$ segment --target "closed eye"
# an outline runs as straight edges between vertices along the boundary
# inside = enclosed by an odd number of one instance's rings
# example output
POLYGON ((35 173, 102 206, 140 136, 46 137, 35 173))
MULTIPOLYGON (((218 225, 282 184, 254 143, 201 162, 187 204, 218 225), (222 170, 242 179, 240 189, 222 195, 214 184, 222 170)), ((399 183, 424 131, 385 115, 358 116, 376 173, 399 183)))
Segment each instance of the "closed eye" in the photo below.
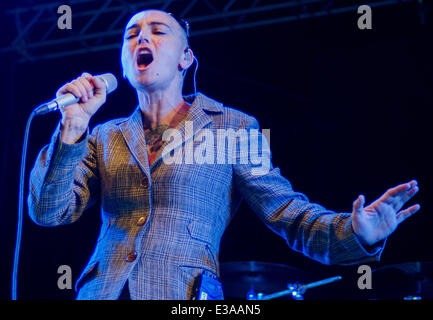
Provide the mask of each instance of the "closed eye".
MULTIPOLYGON (((129 34, 127 34, 124 36, 126 37, 124 38, 128 40, 133 38, 137 36, 137 34, 133 33, 129 34)), ((166 32, 160 31, 153 31, 153 34, 159 35, 163 35, 167 33, 166 32)))
POLYGON ((137 36, 136 34, 127 34, 126 36, 125 34, 125 39, 127 39, 128 40, 133 38, 137 36))
POLYGON ((157 26, 153 26, 152 31, 153 34, 159 35, 163 35, 167 33, 167 30, 165 30, 164 26, 156 25, 157 26))

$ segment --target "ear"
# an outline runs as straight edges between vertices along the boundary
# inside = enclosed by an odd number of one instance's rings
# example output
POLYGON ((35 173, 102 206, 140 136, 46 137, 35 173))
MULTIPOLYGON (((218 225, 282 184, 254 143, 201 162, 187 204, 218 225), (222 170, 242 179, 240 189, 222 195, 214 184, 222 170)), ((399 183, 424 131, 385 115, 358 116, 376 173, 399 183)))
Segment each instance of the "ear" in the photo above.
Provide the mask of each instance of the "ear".
POLYGON ((184 49, 179 65, 179 71, 186 70, 192 65, 194 61, 193 57, 194 57, 193 51, 188 47, 184 49))

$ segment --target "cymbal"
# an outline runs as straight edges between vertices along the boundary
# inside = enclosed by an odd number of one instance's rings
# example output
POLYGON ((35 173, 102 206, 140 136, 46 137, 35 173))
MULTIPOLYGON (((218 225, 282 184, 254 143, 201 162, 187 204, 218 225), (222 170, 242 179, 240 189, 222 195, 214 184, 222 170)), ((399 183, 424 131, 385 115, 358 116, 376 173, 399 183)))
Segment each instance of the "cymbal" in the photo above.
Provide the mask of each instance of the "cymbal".
POLYGON ((229 262, 221 263, 220 269, 221 279, 223 286, 225 296, 229 298, 241 299, 245 299, 249 291, 253 290, 257 293, 262 293, 267 294, 287 289, 287 283, 306 282, 312 279, 311 275, 299 269, 285 265, 267 262, 253 261, 238 261, 234 262, 229 262))
POLYGON ((374 272, 392 269, 396 269, 400 270, 406 274, 418 277, 420 276, 424 277, 433 278, 433 262, 407 262, 405 263, 395 264, 387 266, 382 267, 378 269, 374 270, 374 272))
POLYGON ((373 290, 377 298, 382 299, 402 299, 409 296, 418 297, 425 299, 429 299, 433 298, 433 262, 408 262, 404 263, 396 264, 386 266, 373 270, 373 290))

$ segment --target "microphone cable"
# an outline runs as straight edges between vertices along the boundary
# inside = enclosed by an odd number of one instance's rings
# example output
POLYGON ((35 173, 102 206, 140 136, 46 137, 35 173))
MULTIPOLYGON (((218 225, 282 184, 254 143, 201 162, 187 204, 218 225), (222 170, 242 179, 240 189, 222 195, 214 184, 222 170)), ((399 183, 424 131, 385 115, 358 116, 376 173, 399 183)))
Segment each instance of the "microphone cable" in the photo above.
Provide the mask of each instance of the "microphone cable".
POLYGON ((12 300, 17 300, 18 269, 19 264, 20 250, 21 244, 23 223, 24 199, 25 172, 26 167, 26 163, 27 149, 30 127, 32 121, 36 114, 34 110, 28 117, 25 131, 22 152, 20 173, 19 188, 18 211, 18 215, 17 228, 15 249, 14 256, 12 276, 12 300))

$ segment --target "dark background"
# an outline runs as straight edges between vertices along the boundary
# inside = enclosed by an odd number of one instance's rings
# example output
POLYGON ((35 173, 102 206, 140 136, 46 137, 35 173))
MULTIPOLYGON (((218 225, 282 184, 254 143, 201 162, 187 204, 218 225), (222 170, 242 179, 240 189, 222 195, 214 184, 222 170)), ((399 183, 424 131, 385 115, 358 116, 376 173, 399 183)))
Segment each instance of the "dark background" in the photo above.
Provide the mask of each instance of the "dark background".
MULTIPOLYGON (((350 212, 354 201, 359 194, 365 194, 368 204, 392 186, 415 179, 419 182, 420 192, 410 203, 420 203, 422 207, 418 213, 405 222, 389 237, 380 263, 371 263, 372 268, 409 261, 433 261, 431 234, 433 220, 431 196, 433 189, 432 162, 433 52, 431 44, 433 20, 431 9, 427 14, 425 22, 421 25, 416 3, 373 8, 373 30, 359 30, 356 23, 359 16, 356 12, 191 38, 190 43, 200 63, 197 78, 198 90, 215 99, 255 116, 263 128, 270 128, 273 162, 291 182, 295 190, 305 193, 312 201, 339 212, 350 212)), ((121 77, 119 50, 115 50, 14 65, 16 54, 4 54, 0 56, 2 63, 2 133, 0 235, 0 299, 10 299, 12 262, 16 233, 19 169, 23 136, 26 119, 35 106, 52 98, 58 87, 85 71, 92 73, 113 72, 120 81, 118 90, 109 97, 106 104, 92 120, 92 125, 120 116, 128 116, 137 104, 135 93, 121 77)), ((93 250, 99 228, 99 207, 95 206, 87 211, 76 224, 54 228, 42 228, 32 223, 25 212, 19 279, 19 299, 74 299, 75 291, 57 289, 57 267, 64 264, 71 266, 75 282, 93 250)), ((315 279, 341 274, 345 275, 346 282, 315 290, 319 298, 366 298, 368 294, 356 289, 357 266, 324 266, 290 250, 283 240, 266 228, 246 205, 242 206, 222 239, 220 257, 221 262, 255 260, 285 264, 311 272, 315 279)), ((58 113, 34 119, 31 131, 27 166, 27 176, 39 149, 48 142, 59 119, 58 113)), ((1 22, 4 35, 3 44, 15 31, 13 21, 3 18, 1 22)), ((192 93, 192 74, 190 70, 184 93, 192 93)))

